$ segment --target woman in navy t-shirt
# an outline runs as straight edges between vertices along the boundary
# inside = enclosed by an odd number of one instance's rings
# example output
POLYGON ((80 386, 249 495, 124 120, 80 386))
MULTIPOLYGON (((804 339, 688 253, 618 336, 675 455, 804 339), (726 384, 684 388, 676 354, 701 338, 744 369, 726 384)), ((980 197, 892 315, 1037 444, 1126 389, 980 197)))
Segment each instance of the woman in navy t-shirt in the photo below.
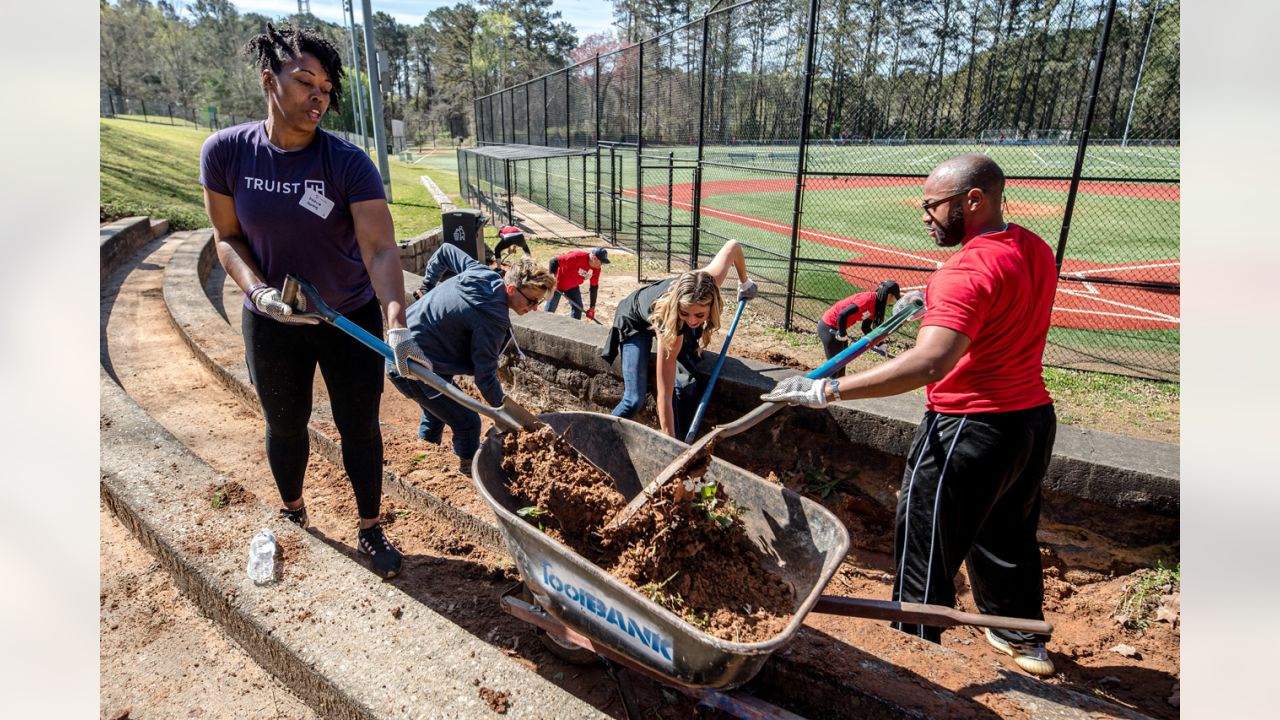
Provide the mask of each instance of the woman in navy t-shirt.
POLYGON ((310 280, 328 304, 374 335, 381 335, 383 313, 389 322, 388 341, 402 356, 413 343, 406 343, 403 277, 391 218, 380 178, 370 159, 359 148, 318 128, 322 117, 341 95, 342 66, 338 49, 318 32, 292 25, 278 29, 268 23, 266 32, 250 38, 243 49, 258 68, 268 119, 227 128, 212 135, 202 147, 200 179, 220 263, 246 295, 241 315, 247 365, 266 420, 266 455, 283 503, 280 515, 306 528, 308 522, 302 488, 309 452, 308 430, 316 365, 324 377, 342 447, 344 467, 352 483, 359 511, 358 548, 384 578, 400 571, 401 557, 379 527, 383 451, 378 419, 383 379, 383 360, 338 329, 295 315, 279 294, 287 273, 310 280))

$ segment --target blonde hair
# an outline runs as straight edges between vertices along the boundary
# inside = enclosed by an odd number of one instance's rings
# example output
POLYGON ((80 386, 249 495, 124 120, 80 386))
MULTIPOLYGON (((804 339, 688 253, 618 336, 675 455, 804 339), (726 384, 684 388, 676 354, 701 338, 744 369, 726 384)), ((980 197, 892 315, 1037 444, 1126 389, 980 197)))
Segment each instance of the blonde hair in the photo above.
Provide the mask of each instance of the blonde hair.
POLYGON ((504 282, 508 285, 515 286, 519 292, 527 288, 540 288, 546 293, 550 292, 556 287, 556 279, 545 267, 537 264, 530 257, 521 257, 510 265, 504 275, 504 282))
POLYGON ((676 340, 685 327, 679 316, 679 305, 701 304, 710 306, 699 342, 701 348, 706 348, 720 325, 720 318, 723 305, 720 290, 712 275, 702 270, 684 272, 675 279, 667 290, 654 302, 649 320, 651 326, 668 356, 676 340))

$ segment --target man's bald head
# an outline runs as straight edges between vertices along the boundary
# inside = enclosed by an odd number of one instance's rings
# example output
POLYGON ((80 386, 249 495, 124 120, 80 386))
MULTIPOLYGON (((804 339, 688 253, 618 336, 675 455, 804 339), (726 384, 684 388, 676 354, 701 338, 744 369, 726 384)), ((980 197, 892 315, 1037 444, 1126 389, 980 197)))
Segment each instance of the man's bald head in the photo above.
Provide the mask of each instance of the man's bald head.
POLYGON ((979 188, 998 205, 1004 189, 1005 175, 999 166, 988 156, 974 153, 957 156, 940 163, 932 172, 931 176, 945 184, 953 187, 958 191, 968 188, 979 188))
POLYGON ((968 154, 951 158, 936 166, 924 183, 924 196, 922 220, 929 229, 929 234, 940 247, 950 247, 967 241, 970 237, 1001 229, 1005 226, 1001 206, 1005 181, 1004 172, 989 157, 979 154, 968 154))

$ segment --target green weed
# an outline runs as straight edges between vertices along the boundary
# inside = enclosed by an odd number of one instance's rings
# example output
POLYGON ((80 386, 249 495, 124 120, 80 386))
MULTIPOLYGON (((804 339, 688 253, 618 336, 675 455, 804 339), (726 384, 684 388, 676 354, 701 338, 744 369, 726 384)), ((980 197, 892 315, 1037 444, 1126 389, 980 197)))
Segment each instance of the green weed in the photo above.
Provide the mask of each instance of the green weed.
POLYGON ((541 519, 544 517, 550 517, 550 512, 543 508, 536 506, 527 506, 517 510, 517 515, 527 518, 532 518, 536 523, 540 532, 545 532, 545 527, 541 519))
POLYGON ((804 474, 805 491, 825 499, 841 488, 844 479, 828 473, 823 468, 809 468, 804 474))
POLYGON ((1180 563, 1176 563, 1171 567, 1166 567, 1161 561, 1157 561, 1156 567, 1145 569, 1135 573, 1133 581, 1126 586, 1113 616, 1126 628, 1137 630, 1145 629, 1152 621, 1159 606, 1160 597, 1177 592, 1180 587, 1180 563))

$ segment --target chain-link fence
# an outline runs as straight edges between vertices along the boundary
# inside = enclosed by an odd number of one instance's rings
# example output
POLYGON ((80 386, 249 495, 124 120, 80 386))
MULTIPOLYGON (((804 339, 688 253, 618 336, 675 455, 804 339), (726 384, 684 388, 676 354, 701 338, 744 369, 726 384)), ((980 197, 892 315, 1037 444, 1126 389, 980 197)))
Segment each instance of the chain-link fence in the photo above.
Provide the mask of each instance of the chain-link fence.
POLYGON ((842 2, 834 0, 746 1, 652 38, 475 101, 479 144, 524 144, 587 149, 590 155, 481 163, 464 168, 464 193, 483 185, 522 196, 639 253, 642 276, 704 264, 729 237, 746 245, 749 268, 764 290, 752 306, 794 329, 809 330, 832 302, 892 277, 904 288, 923 287, 930 273, 954 252, 937 248, 925 234, 920 205, 922 180, 939 161, 961 153, 985 152, 1006 172, 1005 219, 1034 231, 1056 250, 1060 272, 1046 363, 1177 380, 1180 336, 1179 3, 1166 0, 973 0, 842 2))

